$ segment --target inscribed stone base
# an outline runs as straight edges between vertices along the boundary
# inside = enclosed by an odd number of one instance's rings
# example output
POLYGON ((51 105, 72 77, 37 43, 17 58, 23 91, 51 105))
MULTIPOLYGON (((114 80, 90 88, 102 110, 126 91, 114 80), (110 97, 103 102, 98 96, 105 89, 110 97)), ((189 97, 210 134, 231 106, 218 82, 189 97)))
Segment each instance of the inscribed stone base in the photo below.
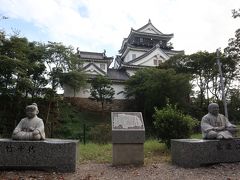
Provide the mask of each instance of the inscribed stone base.
POLYGON ((9 139, 0 139, 0 170, 45 170, 49 171, 70 172, 74 172, 76 168, 76 146, 78 141, 72 140, 51 139, 47 139, 43 141, 17 141, 9 139))
POLYGON ((211 140, 191 139, 175 139, 171 140, 171 153, 172 163, 180 166, 185 167, 193 168, 211 164, 233 162, 240 162, 240 139, 222 140, 211 140))
POLYGON ((144 163, 144 145, 143 143, 137 144, 119 144, 113 143, 113 153, 112 151, 113 159, 113 164, 114 166, 123 165, 143 165, 144 163))

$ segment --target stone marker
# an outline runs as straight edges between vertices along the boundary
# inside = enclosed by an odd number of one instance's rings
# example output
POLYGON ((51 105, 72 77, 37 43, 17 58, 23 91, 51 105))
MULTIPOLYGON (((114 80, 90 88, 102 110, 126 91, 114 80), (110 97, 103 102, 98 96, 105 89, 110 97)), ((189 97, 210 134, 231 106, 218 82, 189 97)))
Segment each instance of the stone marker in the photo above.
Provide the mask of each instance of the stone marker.
POLYGON ((40 141, 29 141, 17 140, 19 141, 8 139, 0 139, 0 170, 42 170, 62 172, 74 172, 76 168, 76 154, 77 156, 76 150, 77 142, 79 141, 73 140, 49 139, 44 140, 40 141))
POLYGON ((22 170, 26 169, 33 170, 45 170, 65 172, 74 172, 76 167, 76 160, 77 142, 79 141, 73 140, 51 139, 45 139, 44 122, 36 115, 39 113, 38 108, 36 103, 31 104, 26 107, 26 117, 22 119, 14 130, 12 136, 13 140, 9 139, 0 139, 0 169, 22 170))
POLYGON ((220 163, 235 162, 240 162, 240 139, 236 138, 235 139, 225 140, 213 140, 191 139, 172 139, 171 142, 171 153, 172 163, 183 167, 194 168, 210 164, 220 163))
POLYGON ((22 119, 14 130, 12 135, 12 139, 17 140, 44 140, 45 138, 44 124, 42 119, 40 119, 37 115, 39 112, 38 107, 36 103, 34 103, 31 105, 26 106, 26 117, 22 119))
POLYGON ((112 123, 112 138, 113 152, 112 150, 113 158, 113 165, 129 165, 127 164, 142 165, 144 162, 144 149, 145 133, 145 129, 143 120, 141 112, 113 112, 111 113, 112 123))
POLYGON ((202 118, 201 123, 201 127, 202 135, 204 139, 232 139, 234 134, 237 132, 237 128, 236 125, 230 123, 228 119, 224 115, 220 114, 219 113, 219 105, 215 103, 211 103, 208 107, 208 114, 207 114, 202 118))
POLYGON ((176 164, 180 166, 193 168, 198 167, 203 165, 219 163, 234 162, 240 162, 240 138, 233 138, 233 136, 237 131, 237 127, 229 122, 229 120, 223 115, 219 113, 219 106, 215 103, 211 103, 208 107, 208 114, 202 117, 201 124, 201 128, 203 140, 199 139, 171 139, 171 152, 172 160, 173 164, 176 164))

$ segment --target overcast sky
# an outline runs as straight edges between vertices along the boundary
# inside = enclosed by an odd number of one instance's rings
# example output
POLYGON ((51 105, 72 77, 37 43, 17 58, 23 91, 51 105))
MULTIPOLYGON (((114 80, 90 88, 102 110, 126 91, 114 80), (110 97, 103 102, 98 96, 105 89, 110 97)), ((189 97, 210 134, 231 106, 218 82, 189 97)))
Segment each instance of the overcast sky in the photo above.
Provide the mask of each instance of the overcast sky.
POLYGON ((45 42, 50 41, 61 42, 65 45, 71 45, 75 48, 79 47, 80 50, 85 51, 103 52, 105 48, 107 52, 107 56, 114 56, 118 54, 123 38, 128 36, 131 28, 137 29, 146 24, 150 18, 152 23, 160 32, 168 34, 175 33, 172 41, 175 50, 185 50, 186 55, 200 51, 207 51, 212 52, 221 47, 223 50, 227 45, 229 38, 234 37, 235 30, 240 27, 240 18, 234 19, 233 20, 231 10, 240 8, 240 0, 0 0, 0 15, 10 17, 6 20, 0 20, 0 29, 4 29, 8 34, 11 33, 11 29, 19 30, 22 36, 26 37, 31 41, 36 41, 45 42))

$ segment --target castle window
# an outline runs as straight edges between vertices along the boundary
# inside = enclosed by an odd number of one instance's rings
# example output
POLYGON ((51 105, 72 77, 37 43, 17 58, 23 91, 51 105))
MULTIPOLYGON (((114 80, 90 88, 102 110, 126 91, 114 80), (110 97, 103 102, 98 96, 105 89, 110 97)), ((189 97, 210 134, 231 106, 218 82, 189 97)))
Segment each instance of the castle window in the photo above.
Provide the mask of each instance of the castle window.
POLYGON ((140 38, 140 43, 143 43, 143 38, 140 38))
POLYGON ((100 66, 101 69, 105 70, 105 64, 101 63, 100 66))
POLYGON ((136 54, 132 54, 132 59, 135 59, 136 58, 136 54))
POLYGON ((154 65, 157 65, 157 61, 158 60, 154 59, 154 65))
POLYGON ((154 65, 158 66, 158 65, 162 63, 162 60, 160 60, 154 59, 154 65))

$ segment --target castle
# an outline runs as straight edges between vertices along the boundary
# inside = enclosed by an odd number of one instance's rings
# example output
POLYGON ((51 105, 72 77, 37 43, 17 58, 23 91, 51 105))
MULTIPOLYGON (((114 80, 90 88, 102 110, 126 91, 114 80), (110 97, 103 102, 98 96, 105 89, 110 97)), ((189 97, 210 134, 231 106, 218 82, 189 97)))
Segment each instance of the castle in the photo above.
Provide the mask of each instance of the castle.
MULTIPOLYGON (((83 69, 89 76, 91 78, 97 75, 102 75, 112 80, 112 86, 115 92, 114 100, 124 100, 125 98, 124 94, 123 94, 125 82, 133 75, 134 75, 137 70, 142 68, 158 66, 159 64, 167 60, 172 56, 179 54, 184 54, 184 51, 178 51, 174 50, 170 41, 173 37, 173 34, 165 34, 159 31, 151 22, 150 19, 147 24, 140 28, 136 30, 132 28, 127 38, 124 38, 118 55, 113 59, 113 57, 106 57, 105 51, 102 53, 92 52, 78 51, 79 60, 83 62, 83 69), (109 66, 114 61, 113 68, 109 68, 109 66)), ((76 93, 76 97, 84 99, 89 98, 90 94, 90 83, 83 89, 82 89, 76 93)), ((69 86, 64 86, 64 97, 73 97, 73 91, 69 86)))

